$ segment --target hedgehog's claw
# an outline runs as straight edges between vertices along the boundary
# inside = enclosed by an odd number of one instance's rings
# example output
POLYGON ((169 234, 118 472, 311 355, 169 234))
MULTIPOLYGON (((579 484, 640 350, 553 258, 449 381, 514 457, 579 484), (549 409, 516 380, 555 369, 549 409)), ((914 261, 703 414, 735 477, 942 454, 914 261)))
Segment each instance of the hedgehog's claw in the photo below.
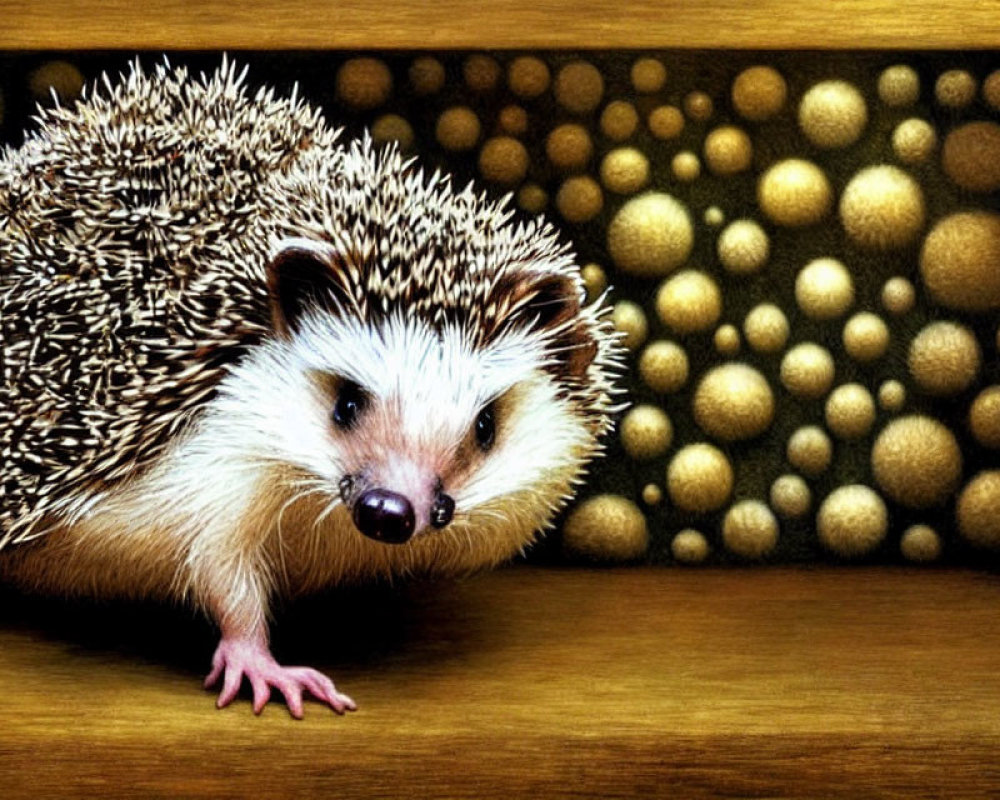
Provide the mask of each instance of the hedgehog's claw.
POLYGON ((320 672, 306 667, 284 667, 275 660, 264 642, 253 638, 233 638, 223 637, 213 657, 211 671, 204 684, 208 689, 222 677, 223 685, 216 706, 222 708, 230 704, 238 695, 244 676, 249 680, 253 693, 253 712, 259 715, 270 698, 272 686, 282 693, 292 716, 300 720, 303 716, 303 689, 328 705, 339 715, 357 708, 351 698, 337 691, 332 681, 320 672))

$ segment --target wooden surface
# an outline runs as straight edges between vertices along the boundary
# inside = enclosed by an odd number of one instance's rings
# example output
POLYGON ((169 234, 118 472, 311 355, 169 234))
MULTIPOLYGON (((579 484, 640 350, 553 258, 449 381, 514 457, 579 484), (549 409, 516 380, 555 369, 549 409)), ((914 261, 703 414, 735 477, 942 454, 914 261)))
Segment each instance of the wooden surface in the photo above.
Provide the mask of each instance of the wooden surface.
POLYGON ((343 719, 312 703, 301 723, 276 704, 254 719, 246 699, 221 712, 198 684, 212 648, 211 631, 182 612, 135 607, 83 607, 4 596, 0 624, 0 795, 4 797, 394 797, 513 798, 749 795, 776 797, 995 797, 1000 789, 1000 577, 969 572, 878 569, 823 569, 555 571, 520 567, 456 583, 321 598, 283 612, 278 655, 324 668, 359 702, 360 711, 343 719))
POLYGON ((1000 4, 995 0, 758 0, 516 0, 440 0, 431 4, 414 0, 239 0, 32 0, 0 1, 0 48, 251 49, 294 48, 578 48, 694 47, 723 48, 994 48, 1000 46, 1000 4))

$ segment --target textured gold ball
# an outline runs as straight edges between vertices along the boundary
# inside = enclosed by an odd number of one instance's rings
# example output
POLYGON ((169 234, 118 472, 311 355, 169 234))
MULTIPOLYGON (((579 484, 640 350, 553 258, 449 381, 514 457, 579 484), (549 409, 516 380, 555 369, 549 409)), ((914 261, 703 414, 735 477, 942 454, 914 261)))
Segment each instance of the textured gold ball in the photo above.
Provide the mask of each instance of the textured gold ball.
POLYGON ((588 499, 575 508, 568 517, 563 528, 563 548, 570 556, 598 561, 629 561, 642 557, 647 551, 649 538, 645 516, 635 504, 623 497, 611 494, 604 494, 588 499))
POLYGON ((694 121, 703 122, 711 118, 714 111, 714 105, 710 96, 706 93, 702 91, 692 91, 686 95, 683 102, 684 110, 688 117, 694 121))
POLYGON ((611 318, 615 329, 625 334, 621 344, 628 350, 633 351, 638 349, 645 341, 648 334, 648 322, 645 314, 640 306, 628 300, 620 300, 613 306, 611 318))
POLYGON ((687 260, 693 246, 694 234, 692 222, 686 207, 672 196, 658 192, 647 192, 626 202, 614 217, 608 228, 608 250, 617 267, 626 273, 640 277, 656 277, 665 275, 687 260))
POLYGON ((717 253, 722 266, 729 272, 736 274, 747 274, 757 272, 767 263, 770 248, 768 236, 758 223, 749 219, 740 219, 732 222, 722 231, 717 242, 717 253))
POLYGON ((946 174, 955 184, 964 189, 976 192, 992 192, 1000 188, 1000 127, 997 123, 985 121, 968 122, 954 129, 946 136, 942 150, 942 165, 946 174))
POLYGON ((976 81, 970 73, 964 70, 956 69, 946 71, 939 76, 935 84, 935 97, 941 105, 951 108, 963 108, 971 104, 975 98, 977 89, 976 81))
POLYGON ((879 76, 877 87, 878 96, 883 103, 894 108, 900 108, 912 105, 918 100, 920 91, 920 81, 917 73, 911 66, 901 64, 888 67, 879 76))
POLYGON ((588 302, 594 302, 605 292, 608 286, 608 281, 607 276, 604 270, 600 265, 594 263, 590 263, 583 266, 581 270, 581 275, 587 295, 588 302))
POLYGON ((684 125, 683 115, 677 107, 666 105, 655 108, 649 115, 647 124, 651 134, 657 139, 666 140, 675 138, 682 132, 684 125))
POLYGON ((977 396, 970 407, 969 416, 969 427, 976 441, 982 446, 996 449, 1000 448, 1000 386, 994 385, 982 390, 977 396))
POLYGON ((967 327, 953 322, 942 321, 928 324, 915 336, 910 345, 908 356, 908 364, 911 375, 919 386, 929 394, 944 396, 956 394, 968 388, 977 377, 981 362, 980 348, 974 335, 967 327))
POLYGON ((733 324, 725 324, 718 327, 715 332, 713 338, 713 342, 716 350, 719 354, 727 356, 732 356, 738 353, 740 349, 740 335, 738 330, 733 324))
POLYGON ((583 126, 573 123, 568 123, 559 126, 551 131, 546 140, 546 154, 550 162, 560 170, 575 170, 583 168, 589 161, 593 153, 593 144, 589 133, 583 126))
POLYGON ((693 182, 700 176, 701 168, 700 161, 695 153, 688 151, 683 151, 676 154, 671 162, 671 168, 674 175, 678 180, 687 183, 693 182))
POLYGON ((854 285, 849 271, 840 261, 830 258, 820 258, 812 261, 799 272, 795 284, 795 294, 797 303, 804 314, 812 319, 823 320, 833 319, 842 316, 854 302, 854 285))
POLYGON ((689 359, 683 348, 671 341, 660 340, 651 343, 643 350, 638 365, 641 378, 650 388, 659 393, 672 393, 683 387, 689 377, 689 359))
POLYGON ((485 54, 472 54, 463 61, 463 76, 467 87, 472 91, 482 93, 489 92, 495 89, 499 81, 502 71, 498 62, 492 57, 485 54))
POLYGON ((875 549, 884 540, 888 527, 888 513, 884 502, 878 494, 867 486, 856 484, 839 487, 826 497, 817 513, 817 529, 821 543, 840 556, 855 557, 864 555, 875 549))
POLYGON ((708 542, 703 534, 693 529, 682 529, 673 539, 671 545, 671 551, 674 558, 678 561, 685 564, 695 564, 703 562, 709 556, 710 548, 708 542))
POLYGON ((659 91, 666 84, 667 72, 661 61, 652 57, 643 57, 636 60, 632 66, 630 75, 632 84, 636 91, 642 93, 651 93, 659 91))
POLYGON ((624 449, 634 460, 648 460, 665 454, 669 448, 673 437, 673 427, 667 414, 659 407, 644 404, 633 407, 623 418, 620 427, 620 438, 624 449))
POLYGON ((962 475, 962 456, 955 436, 947 427, 934 418, 922 415, 909 415, 892 420, 877 437, 871 453, 871 467, 876 482, 887 495, 903 505, 914 508, 925 508, 941 504, 951 496, 962 475))
POLYGON ((894 153, 899 160, 907 164, 923 164, 929 159, 937 145, 937 136, 933 127, 923 119, 912 118, 903 121, 894 130, 892 136, 892 145, 894 153))
POLYGON ((591 176, 581 175, 568 178, 561 185, 556 195, 555 204, 559 212, 566 221, 575 223, 584 222, 592 219, 599 214, 603 207, 603 193, 598 183, 591 176))
POLYGON ((554 91, 557 102, 570 112, 581 114, 591 112, 599 105, 604 93, 604 80, 597 68, 588 62, 582 61, 575 61, 561 68, 555 80, 554 91))
POLYGON ((459 106, 447 109, 439 116, 436 126, 436 139, 446 150, 458 152, 472 149, 479 140, 481 129, 480 119, 469 107, 459 106))
POLYGON ((887 311, 895 315, 901 315, 910 311, 915 306, 916 294, 913 284, 905 278, 897 276, 887 280, 883 287, 882 296, 882 302, 887 311))
POLYGON ((600 119, 600 127, 605 136, 614 141, 621 142, 632 136, 638 126, 639 117, 635 107, 627 101, 616 100, 608 104, 602 112, 600 119))
POLYGON ((833 453, 833 446, 829 436, 819 426, 803 426, 794 432, 787 443, 786 454, 789 463, 799 471, 810 477, 815 477, 823 473, 830 465, 833 453))
POLYGON ((774 304, 765 303, 757 306, 748 313, 745 319, 743 328, 746 339, 750 347, 754 350, 761 353, 774 353, 780 351, 786 344, 790 331, 789 323, 783 311, 774 304))
POLYGON ((444 67, 438 59, 428 56, 417 57, 411 64, 408 73, 411 86, 416 94, 421 95, 433 94, 439 91, 444 85, 446 77, 444 67))
POLYGON ((983 98, 990 107, 994 110, 1000 110, 1000 68, 990 73, 984 81, 982 88, 982 92, 983 98))
POLYGON ((940 537, 934 529, 923 524, 909 526, 901 538, 900 547, 902 555, 908 560, 914 562, 930 562, 939 558, 942 548, 940 537))
POLYGON ((825 417, 828 428, 840 439, 851 440, 863 437, 870 431, 876 417, 876 410, 874 400, 867 388, 857 383, 848 383, 838 387, 831 392, 825 404, 825 417))
POLYGON ((715 227, 721 225, 725 220, 725 214, 719 207, 714 205, 708 207, 705 211, 703 217, 706 225, 715 227))
POLYGON ((811 162, 800 159, 786 159, 770 167, 759 180, 757 193, 759 206, 765 215, 776 224, 791 227, 802 227, 812 225, 823 219, 830 210, 833 197, 830 183, 821 169, 811 162))
POLYGON ((716 175, 729 176, 745 171, 751 166, 753 149, 750 137, 740 128, 727 125, 713 129, 706 137, 704 145, 705 160, 710 170, 716 175))
POLYGON ((486 180, 505 185, 516 184, 523 180, 527 172, 529 164, 528 152, 522 143, 513 137, 505 136, 497 136, 485 141, 479 156, 479 171, 486 180))
POLYGON ((390 113, 381 116, 373 123, 371 131, 373 141, 380 143, 389 142, 397 142, 401 150, 406 150, 412 146, 414 139, 414 132, 412 127, 406 119, 399 115, 390 113))
POLYGON ((925 239, 920 256, 920 269, 923 282, 934 300, 947 308, 962 311, 980 312, 1000 308, 1000 214, 984 211, 955 212, 937 222, 925 239))
POLYGON ((789 392, 800 397, 811 398, 821 397, 829 391, 834 379, 835 371, 834 359, 827 349, 817 344, 808 342, 799 344, 787 352, 782 360, 780 371, 781 382, 789 392))
POLYGON ((963 488, 959 496, 956 508, 956 516, 960 533, 973 544, 994 549, 1000 548, 1000 470, 987 470, 979 473, 963 488))
POLYGON ((854 359, 863 363, 869 363, 883 356, 888 348, 890 340, 890 334, 888 326, 878 315, 870 312, 861 312, 854 315, 848 320, 843 329, 842 339, 846 352, 854 359))
POLYGON ((657 313, 662 322, 676 333, 683 334, 705 330, 714 326, 722 313, 722 297, 720 289, 713 279, 704 272, 693 270, 683 270, 666 280, 657 291, 655 300, 657 313))
POLYGON ((733 105, 739 114, 747 120, 757 122, 769 119, 779 113, 784 106, 787 95, 787 85, 781 74, 772 67, 759 65, 744 69, 734 80, 731 92, 733 105))
POLYGON ((650 171, 649 162, 646 156, 638 149, 629 147, 622 147, 611 151, 603 159, 600 168, 601 181, 608 190, 621 194, 632 194, 643 188, 649 181, 650 171))
POLYGON ((867 248, 886 250, 902 248, 914 241, 925 223, 925 202, 919 184, 903 171, 891 165, 877 165, 860 170, 850 181, 841 196, 840 207, 841 222, 849 237, 856 243, 867 248))
POLYGON ((841 148, 852 144, 859 139, 867 122, 867 110, 863 96, 852 84, 839 80, 829 80, 815 84, 805 94, 800 103, 798 113, 799 126, 810 142, 821 148, 841 148))
POLYGON ((685 511, 703 513, 718 509, 727 501, 732 491, 734 478, 732 468, 725 454, 713 445, 704 443, 686 445, 672 459, 667 470, 667 490, 674 504, 685 511))
POLYGON ((770 490, 770 502, 775 511, 782 516, 792 518, 802 517, 809 511, 812 501, 811 491, 805 480, 796 474, 784 474, 774 481, 770 490))
POLYGON ((660 487, 654 483, 648 483, 643 487, 642 494, 643 502, 650 506, 658 505, 662 501, 663 493, 660 487))
POLYGON ((373 109, 385 103, 391 93, 393 84, 391 72, 386 64, 380 59, 368 57, 351 58, 342 64, 338 70, 335 79, 336 95, 343 103, 358 109, 373 109))
POLYGON ((524 99, 532 99, 541 95, 549 88, 551 77, 547 64, 541 59, 534 56, 519 56, 508 65, 507 76, 508 86, 515 95, 524 99))
POLYGON ((517 194, 517 203, 521 208, 530 213, 539 213, 544 210, 548 202, 548 194, 542 187, 534 183, 529 183, 521 187, 517 194))
POLYGON ((499 111, 498 120, 499 126, 502 131, 515 135, 522 135, 526 133, 528 129, 528 119, 527 112, 521 107, 517 105, 507 105, 499 111))
POLYGON ((761 434, 771 425, 774 417, 774 397, 770 386, 762 374, 749 365, 741 363, 729 363, 711 369, 700 381, 694 393, 693 408, 695 421, 707 433, 716 438, 727 442, 752 438, 761 434))
POLYGON ((722 529, 724 545, 731 552, 746 559, 759 559, 771 552, 777 543, 779 530, 777 520, 768 506, 758 500, 745 500, 736 503, 725 513, 722 529))
POLYGON ((906 400, 906 390, 903 384, 897 380, 892 379, 883 382, 879 388, 878 395, 879 406, 884 410, 892 412, 901 410, 905 404, 906 400))
POLYGON ((61 60, 55 60, 44 63, 32 72, 29 78, 29 89, 35 100, 47 103, 50 99, 51 91, 55 92, 61 102, 67 102, 77 97, 82 91, 84 84, 84 77, 78 68, 69 62, 61 60))

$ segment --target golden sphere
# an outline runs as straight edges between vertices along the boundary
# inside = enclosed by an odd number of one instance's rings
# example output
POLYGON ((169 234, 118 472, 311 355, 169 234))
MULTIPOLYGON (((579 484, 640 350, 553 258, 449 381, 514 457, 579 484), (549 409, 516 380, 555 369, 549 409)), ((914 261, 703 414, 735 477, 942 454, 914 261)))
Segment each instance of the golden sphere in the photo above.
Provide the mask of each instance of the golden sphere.
POLYGON ((759 271, 767 262, 770 248, 768 236, 758 223, 749 219, 742 219, 731 222, 722 232, 717 242, 717 253, 722 266, 729 272, 735 274, 747 274, 759 271))
POLYGON ((842 316, 854 302, 854 286, 850 273, 841 262, 831 258, 820 258, 812 261, 799 272, 795 284, 795 294, 798 305, 804 314, 812 319, 823 320, 833 319, 842 316))
POLYGON ((606 290, 608 286, 608 281, 607 276, 604 270, 600 265, 594 263, 590 263, 583 266, 581 270, 581 275, 587 294, 587 302, 595 302, 606 290))
POLYGON ((761 353, 774 353, 780 351, 786 344, 790 331, 789 323, 783 311, 776 305, 765 303, 757 306, 748 313, 744 321, 743 330, 749 346, 754 350, 761 353))
POLYGON ((622 147, 611 151, 603 159, 600 168, 601 181, 608 190, 621 194, 629 194, 637 192, 649 182, 650 171, 648 159, 639 149, 628 147, 622 147))
POLYGON ((548 194, 542 187, 534 183, 529 183, 522 186, 517 193, 517 202, 519 206, 527 212, 537 214, 544 210, 548 202, 548 194))
POLYGON ((722 355, 731 356, 736 355, 740 349, 740 335, 738 330, 733 324, 725 324, 718 327, 715 332, 713 338, 713 342, 717 352, 722 355))
POLYGON ((714 205, 707 208, 704 213, 703 218, 706 225, 715 227, 721 225, 725 220, 725 214, 719 207, 714 205))
POLYGON ((786 456, 790 464, 801 472, 810 477, 815 477, 823 473, 829 466, 832 460, 833 452, 833 445, 827 433, 817 426, 803 426, 795 431, 787 442, 786 456))
POLYGON ((827 349, 817 344, 808 342, 799 344, 787 352, 782 360, 780 371, 781 382, 789 392, 800 397, 811 398, 821 397, 829 391, 834 379, 835 369, 834 360, 827 349))
POLYGON ((724 544, 730 552, 747 559, 760 559, 772 551, 778 540, 778 522, 768 506, 758 500, 744 500, 734 504, 725 514, 722 529, 724 544))
POLYGON ((675 155, 671 162, 671 168, 674 175, 678 180, 687 183, 693 182, 700 176, 701 168, 700 162, 696 154, 690 151, 681 151, 675 155))
POLYGON ((648 322, 645 314, 640 306, 628 300, 620 300, 613 306, 611 318, 615 329, 625 334, 621 344, 629 351, 637 350, 644 342, 648 334, 648 322))
POLYGON ((378 143, 397 142, 401 150, 406 150, 412 146, 414 139, 414 132, 412 127, 406 119, 399 115, 390 113, 380 116, 373 124, 371 130, 372 140, 378 143))
POLYGON ((960 533, 975 545, 995 549, 1000 547, 1000 470, 987 470, 979 473, 961 490, 956 507, 956 516, 960 533))
POLYGON ((969 413, 969 427, 975 440, 982 446, 996 449, 1000 448, 1000 385, 993 385, 981 390, 971 405, 969 413))
POLYGON ((559 126, 551 131, 546 139, 546 154, 550 162, 557 168, 563 170, 577 170, 583 168, 589 161, 593 153, 593 144, 589 133, 583 126, 573 123, 568 123, 559 126))
POLYGON ((657 139, 666 140, 676 138, 684 128, 684 119, 680 110, 674 106, 666 105, 655 108, 649 115, 647 122, 648 127, 652 135, 657 139))
POLYGON ((467 87, 474 92, 486 93, 495 89, 499 81, 502 71, 498 62, 492 57, 485 54, 472 54, 463 61, 463 76, 467 87))
POLYGON ((848 440, 861 438, 869 432, 876 418, 876 410, 874 400, 867 388, 857 383, 848 383, 838 387, 831 392, 825 404, 825 417, 827 426, 838 438, 848 440))
POLYGON ((638 125, 639 118, 635 107, 627 101, 616 100, 608 104, 602 112, 600 119, 600 127, 605 136, 614 141, 621 142, 632 136, 638 125))
POLYGON ((764 214, 775 224, 791 227, 802 227, 812 225, 823 219, 830 210, 833 197, 830 183, 821 169, 811 162, 800 159, 786 159, 770 167, 759 180, 757 189, 758 203, 764 214))
POLYGON ((46 62, 33 71, 29 77, 29 89, 34 99, 46 103, 50 102, 51 92, 54 91, 62 103, 67 103, 81 94, 84 84, 84 77, 78 68, 71 63, 61 60, 55 60, 46 62))
POLYGON ((897 380, 891 379, 883 382, 879 388, 878 395, 878 401, 880 406, 883 410, 893 412, 901 410, 905 404, 906 398, 906 390, 903 384, 897 380))
POLYGON ((899 160, 907 164, 923 164, 929 159, 937 145, 937 136, 933 127, 923 119, 911 118, 900 123, 894 130, 892 136, 892 145, 894 153, 899 160))
POLYGON ((631 501, 618 495, 602 494, 591 498, 578 505, 570 514, 563 527, 563 547, 569 556, 599 561, 609 561, 620 562, 638 559, 647 553, 649 537, 646 520, 641 510, 631 501))
POLYGON ((888 67, 879 76, 877 87, 878 96, 885 105, 895 108, 900 108, 913 105, 919 98, 920 88, 920 81, 917 72, 908 65, 901 64, 888 67))
POLYGON ((628 274, 640 277, 656 277, 668 274, 687 259, 692 249, 694 234, 692 222, 686 207, 672 196, 659 192, 648 192, 629 200, 619 209, 608 228, 608 250, 617 267, 628 274))
POLYGON ((525 55, 517 57, 508 65, 507 76, 508 85, 515 96, 525 99, 532 99, 541 95, 549 88, 551 77, 547 64, 540 58, 525 55))
POLYGON ((974 121, 960 126, 947 133, 942 150, 942 165, 945 172, 954 183, 963 189, 976 192, 992 192, 1000 188, 1000 124, 987 121, 974 121))
POLYGON ((884 502, 878 494, 867 486, 857 484, 840 487, 832 492, 822 503, 817 515, 817 530, 821 541, 827 548, 843 557, 856 557, 872 552, 883 540, 888 530, 888 513, 884 502))
POLYGON ((387 65, 380 59, 369 57, 359 57, 347 60, 338 69, 335 80, 336 94, 339 100, 352 107, 364 110, 375 108, 385 103, 392 91, 393 82, 391 73, 387 65))
POLYGON ((777 513, 785 517, 794 518, 803 516, 809 511, 812 501, 811 491, 805 480, 796 474, 785 474, 776 479, 773 483, 770 490, 770 503, 777 513))
POLYGON ((985 80, 982 87, 982 93, 984 101, 994 110, 1000 110, 1000 68, 990 73, 985 80))
POLYGON ((915 306, 916 294, 914 286, 908 279, 897 276, 887 280, 883 287, 882 296, 882 303, 886 310, 895 315, 901 315, 907 313, 915 306))
POLYGON ((444 67, 438 59, 428 56, 417 57, 411 64, 408 73, 411 86, 416 94, 421 95, 433 94, 439 91, 444 85, 446 77, 444 67))
POLYGON ((934 418, 922 415, 908 415, 893 420, 879 433, 871 452, 871 468, 876 482, 887 495, 903 505, 913 508, 925 508, 942 504, 952 494, 962 476, 962 457, 957 440, 951 430, 934 418))
POLYGON ((701 380, 695 391, 693 399, 693 410, 695 421, 707 433, 716 438, 727 442, 752 438, 761 434, 771 425, 774 417, 774 398, 770 385, 760 372, 745 363, 728 363, 711 369, 701 380))
POLYGON ((650 506, 658 505, 662 501, 663 493, 660 487, 654 483, 648 483, 643 487, 642 494, 642 498, 644 503, 650 506))
POLYGON ((860 137, 867 123, 867 110, 863 96, 852 84, 839 80, 829 80, 817 83, 806 92, 799 105, 798 118, 800 129, 814 145, 821 148, 842 148, 855 143, 860 137))
POLYGON ((507 105, 498 113, 498 123, 501 130, 507 133, 515 135, 522 135, 526 133, 528 129, 528 116, 526 111, 521 107, 517 105, 507 105))
POLYGON ((963 70, 955 69, 946 71, 939 76, 935 84, 935 97, 941 105, 954 109, 963 108, 969 105, 974 101, 977 90, 976 81, 970 73, 963 70))
POLYGON ((704 145, 705 160, 710 170, 716 175, 725 176, 733 175, 748 170, 752 161, 753 149, 750 137, 743 130, 735 126, 725 125, 714 129, 706 137, 704 145))
POLYGON ((704 513, 718 509, 727 501, 732 491, 734 479, 732 468, 725 454, 713 445, 705 443, 689 444, 675 454, 667 469, 667 489, 673 503, 684 511, 704 513))
POLYGON ((902 555, 908 560, 914 562, 928 562, 936 560, 940 556, 942 549, 940 537, 934 529, 924 524, 917 524, 908 527, 901 538, 900 547, 902 555))
POLYGON ((962 311, 981 312, 1000 308, 1000 214, 986 211, 968 211, 954 213, 938 221, 926 237, 920 255, 920 271, 924 284, 934 300, 947 308, 962 311))
POLYGON ((505 185, 517 184, 522 181, 527 173, 529 162, 528 152, 520 140, 507 136, 497 136, 485 141, 479 156, 479 171, 486 180, 505 185))
POLYGON ((686 95, 683 102, 684 110, 688 117, 695 121, 702 122, 707 121, 712 115, 714 111, 714 105, 712 99, 707 93, 700 91, 693 91, 686 95))
POLYGON ((942 396, 956 394, 968 388, 978 376, 981 362, 980 348, 974 335, 967 327, 953 322, 941 321, 928 324, 915 336, 910 345, 908 356, 908 364, 911 375, 920 387, 927 393, 942 396))
POLYGON ((604 80, 597 68, 586 61, 574 61, 561 68, 555 80, 554 93, 558 103, 572 113, 583 114, 593 111, 599 105, 604 93, 604 80))
POLYGON ((633 63, 630 76, 632 84, 637 92, 648 94, 659 91, 666 84, 667 72, 661 61, 652 57, 643 57, 638 59, 633 63))
POLYGON ((902 248, 911 243, 923 227, 925 220, 925 202, 919 184, 903 171, 891 165, 876 165, 861 170, 850 181, 841 196, 840 215, 845 231, 854 242, 864 247, 882 250, 902 248))
POLYGON ((747 120, 757 122, 769 119, 781 111, 784 106, 787 95, 787 85, 781 74, 770 66, 753 66, 742 71, 733 82, 731 93, 733 105, 738 113, 747 120))
POLYGON ((869 363, 883 356, 887 351, 890 340, 890 334, 888 326, 878 315, 870 312, 861 312, 852 316, 845 325, 843 330, 842 339, 846 352, 855 360, 864 363, 869 363))
POLYGON ((704 272, 693 270, 684 270, 665 280, 657 292, 655 300, 657 313, 662 322, 676 333, 683 334, 705 330, 714 326, 722 314, 722 294, 714 280, 704 272))
POLYGON ((659 393, 672 393, 683 387, 689 376, 689 359, 683 348, 671 341, 659 340, 649 344, 641 354, 638 365, 640 376, 647 386, 659 393))
POLYGON ((703 562, 709 556, 710 548, 705 535, 691 528, 680 530, 673 539, 671 545, 671 551, 674 558, 678 561, 685 564, 694 564, 703 562))
POLYGON ((673 427, 667 414, 657 406, 645 404, 636 406, 629 410, 621 421, 619 433, 623 447, 630 457, 637 460, 647 460, 661 456, 669 449, 673 436, 673 427))
POLYGON ((594 218, 603 209, 603 194, 599 184, 591 176, 582 175, 568 178, 561 185, 556 195, 555 204, 560 214, 566 221, 574 223, 584 222, 594 218))
POLYGON ((462 106, 455 106, 443 111, 437 121, 435 135, 441 146, 447 150, 457 152, 471 150, 479 140, 481 129, 480 119, 470 108, 462 106))

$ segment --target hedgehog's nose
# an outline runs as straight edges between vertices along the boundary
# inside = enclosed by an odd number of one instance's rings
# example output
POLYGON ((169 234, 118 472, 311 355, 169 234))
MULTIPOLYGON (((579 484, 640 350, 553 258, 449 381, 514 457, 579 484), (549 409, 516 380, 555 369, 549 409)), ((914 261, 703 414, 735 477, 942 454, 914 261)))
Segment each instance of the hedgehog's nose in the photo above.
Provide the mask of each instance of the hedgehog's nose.
POLYGON ((400 494, 386 490, 377 488, 365 490, 354 504, 353 519, 358 529, 365 535, 377 541, 397 544, 406 542, 412 536, 415 525, 415 515, 412 505, 407 498, 400 494))

